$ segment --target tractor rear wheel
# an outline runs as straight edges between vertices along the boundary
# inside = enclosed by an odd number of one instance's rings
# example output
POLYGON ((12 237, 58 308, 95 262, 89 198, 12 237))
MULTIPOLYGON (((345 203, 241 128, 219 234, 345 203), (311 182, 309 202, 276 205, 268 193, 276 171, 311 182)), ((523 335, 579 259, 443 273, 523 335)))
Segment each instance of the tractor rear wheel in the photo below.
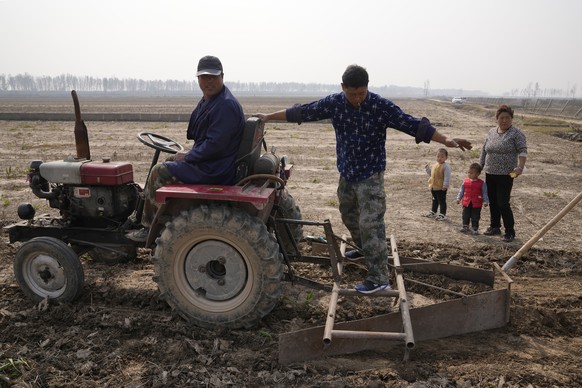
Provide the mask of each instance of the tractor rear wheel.
POLYGON ((14 263, 14 274, 21 289, 33 302, 38 302, 46 298, 59 302, 67 303, 76 300, 81 293, 84 283, 84 275, 82 266, 77 255, 72 248, 62 241, 52 237, 35 237, 24 243, 16 253, 14 263))
POLYGON ((230 328, 251 327, 275 307, 282 292, 281 280, 283 272, 283 266, 276 240, 268 231, 264 223, 239 209, 226 206, 213 205, 209 206, 204 205, 182 213, 167 224, 161 235, 157 240, 154 258, 155 278, 163 298, 186 319, 201 327, 214 328, 218 326, 230 328))
MULTIPOLYGON (((275 216, 276 218, 280 218, 296 220, 302 220, 301 212, 294 199, 287 189, 285 189, 281 192, 281 196, 275 216)), ((286 252, 289 253, 294 252, 293 244, 290 239, 289 235, 284 224, 278 222, 276 226, 278 235, 286 252)), ((303 226, 299 224, 290 223, 288 224, 292 239, 297 243, 303 238, 303 226)))

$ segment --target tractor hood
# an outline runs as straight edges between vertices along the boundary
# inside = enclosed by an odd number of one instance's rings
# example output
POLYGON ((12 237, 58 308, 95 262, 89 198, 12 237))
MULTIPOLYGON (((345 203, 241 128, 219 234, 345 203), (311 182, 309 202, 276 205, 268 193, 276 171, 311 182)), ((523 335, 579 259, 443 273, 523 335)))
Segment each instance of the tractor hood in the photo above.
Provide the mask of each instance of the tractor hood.
POLYGON ((62 184, 81 185, 118 185, 133 182, 133 170, 130 162, 111 162, 108 158, 101 161, 78 160, 70 157, 62 161, 55 161, 42 163, 39 167, 40 175, 49 182, 62 184))

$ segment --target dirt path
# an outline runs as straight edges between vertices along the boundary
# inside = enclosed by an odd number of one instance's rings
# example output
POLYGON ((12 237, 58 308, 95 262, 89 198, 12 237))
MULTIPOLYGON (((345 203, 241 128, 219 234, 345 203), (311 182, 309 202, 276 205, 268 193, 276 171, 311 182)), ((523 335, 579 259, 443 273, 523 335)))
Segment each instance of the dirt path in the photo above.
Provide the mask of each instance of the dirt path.
MULTIPOLYGON (((330 387, 367 386, 462 387, 481 386, 510 387, 582 387, 579 368, 582 358, 582 206, 576 206, 512 269, 511 323, 501 329, 418 343, 409 362, 402 362, 402 348, 389 346, 386 352, 364 353, 290 365, 277 364, 278 334, 324 324, 328 294, 289 284, 279 306, 252 330, 207 330, 190 326, 159 299, 159 293, 152 279, 153 267, 147 251, 142 251, 135 262, 113 267, 83 259, 86 282, 80 301, 69 305, 52 306, 35 305, 26 299, 14 280, 12 262, 17 246, 9 245, 4 235, 0 241, 0 363, 11 359, 20 370, 19 385, 36 387, 139 386, 307 386, 330 387)), ((439 144, 418 145, 409 137, 392 130, 388 132, 386 186, 388 198, 387 227, 396 236, 400 255, 490 269, 492 261, 502 264, 578 193, 582 179, 580 144, 525 128, 529 147, 528 171, 516 181, 512 199, 518 239, 510 245, 485 235, 470 236, 459 233, 461 210, 453 201, 468 165, 478 160, 481 143, 493 122, 492 111, 405 99, 398 104, 411 114, 428 116, 444 133, 473 140, 476 150, 464 153, 452 149, 449 160, 453 169, 453 186, 448 195, 448 221, 439 223, 420 216, 431 205, 423 164, 433 161, 439 144)), ((268 125, 267 140, 296 165, 288 187, 302 211, 305 220, 331 220, 337 234, 345 233, 337 208, 334 134, 330 124, 298 125, 275 123, 268 125)), ((73 123, 0 122, 0 134, 4 140, 0 146, 0 214, 3 226, 16 220, 15 206, 26 200, 38 207, 38 212, 50 211, 45 202, 32 196, 22 175, 32 159, 59 160, 74 152, 73 123)), ((93 158, 110 157, 114 160, 132 160, 137 182, 144 181, 152 153, 135 140, 136 132, 146 130, 183 140, 184 123, 95 123, 88 123, 93 158)), ((355 319, 391 311, 390 305, 343 300, 341 320, 355 319)), ((244 107, 247 113, 276 109, 290 102, 253 101, 244 107)), ((346 281, 351 285, 363 276, 363 269, 353 265, 346 272, 346 281)), ((309 267, 304 270, 325 278, 330 276, 325 268, 309 267)), ((488 213, 483 212, 482 230, 488 225, 488 213)), ((322 231, 307 228, 305 234, 319 235, 322 231)), ((0 377, 9 376, 8 367, 0 369, 0 377)))

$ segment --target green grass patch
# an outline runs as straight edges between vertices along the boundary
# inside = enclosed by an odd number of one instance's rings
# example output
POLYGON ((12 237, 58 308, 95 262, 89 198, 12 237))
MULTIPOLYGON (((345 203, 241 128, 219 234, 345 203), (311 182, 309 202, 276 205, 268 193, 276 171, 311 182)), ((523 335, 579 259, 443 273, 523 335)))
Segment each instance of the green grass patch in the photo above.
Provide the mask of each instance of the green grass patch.
POLYGON ((329 199, 325 201, 326 206, 335 207, 339 207, 339 204, 337 199, 329 199))
POLYGON ((561 119, 545 117, 531 116, 523 116, 518 120, 516 120, 516 125, 522 129, 526 129, 527 131, 545 133, 550 134, 554 134, 558 132, 563 132, 565 133, 573 131, 572 124, 565 120, 561 119))
POLYGON ((15 168, 11 166, 8 167, 4 170, 6 179, 13 179, 26 176, 27 172, 28 174, 28 169, 19 168, 15 168))
POLYGON ((16 127, 19 129, 31 129, 35 128, 34 124, 31 122, 22 122, 16 127))
POLYGON ((0 385, 4 387, 6 383, 6 386, 11 386, 14 380, 20 377, 25 369, 29 369, 30 367, 24 359, 21 358, 17 359, 7 358, 0 361, 0 385))

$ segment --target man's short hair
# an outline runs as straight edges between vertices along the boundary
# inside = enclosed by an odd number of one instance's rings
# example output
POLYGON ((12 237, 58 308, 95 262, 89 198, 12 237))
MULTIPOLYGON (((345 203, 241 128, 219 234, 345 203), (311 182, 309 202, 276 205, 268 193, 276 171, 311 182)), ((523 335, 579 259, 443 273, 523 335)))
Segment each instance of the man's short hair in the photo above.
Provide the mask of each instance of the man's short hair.
POLYGON ((365 86, 367 87, 369 82, 369 77, 366 69, 358 65, 353 64, 347 67, 345 71, 342 76, 342 82, 345 87, 350 87, 357 88, 365 86))

